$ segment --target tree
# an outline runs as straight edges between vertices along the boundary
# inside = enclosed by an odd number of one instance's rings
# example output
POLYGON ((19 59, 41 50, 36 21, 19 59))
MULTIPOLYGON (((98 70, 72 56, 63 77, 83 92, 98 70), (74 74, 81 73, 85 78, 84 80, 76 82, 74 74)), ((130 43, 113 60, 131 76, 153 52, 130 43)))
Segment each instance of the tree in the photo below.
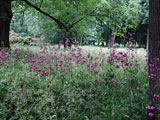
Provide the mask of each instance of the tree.
MULTIPOLYGON (((149 83, 150 93, 149 98, 153 105, 156 106, 157 102, 155 98, 154 100, 154 94, 156 94, 160 93, 160 87, 158 85, 160 81, 160 58, 159 60, 160 54, 160 0, 150 0, 149 3, 149 63, 149 79, 150 77, 149 83)), ((152 118, 155 119, 157 118, 152 118)))
POLYGON ((98 26, 97 29, 101 28, 102 26, 105 28, 107 28, 102 30, 104 31, 100 31, 104 34, 102 34, 103 38, 106 38, 106 41, 108 41, 108 39, 115 38, 117 43, 122 43, 120 40, 121 37, 121 39, 123 38, 123 44, 125 44, 131 35, 133 37, 135 29, 137 26, 139 21, 138 16, 138 0, 131 1, 121 0, 105 0, 105 1, 101 10, 100 10, 95 13, 90 14, 91 16, 95 16, 99 19, 95 22, 99 23, 96 25, 98 26), (108 34, 105 34, 105 37, 104 35, 106 29, 109 29, 107 30, 108 34), (111 30, 111 34, 110 37, 108 37, 110 33, 110 29, 111 30), (133 33, 129 32, 129 30, 131 31, 132 29, 133 33), (116 39, 119 38, 118 40, 116 39))
POLYGON ((149 25, 149 14, 148 16, 149 8, 149 0, 140 0, 138 10, 139 8, 139 12, 138 17, 139 21, 138 25, 136 29, 136 37, 135 35, 136 40, 140 47, 146 47, 148 50, 147 44, 148 46, 147 41, 148 37, 146 36, 150 35, 148 33, 149 29, 148 31, 149 27, 148 29, 149 25))
MULTIPOLYGON (((98 9, 98 6, 101 2, 101 0, 80 0, 82 1, 76 0, 72 1, 68 0, 64 1, 65 0, 57 0, 48 2, 44 2, 42 6, 41 5, 41 10, 39 9, 34 5, 30 3, 29 3, 25 0, 24 0, 26 3, 34 8, 39 11, 39 12, 44 14, 54 20, 58 25, 58 27, 57 25, 59 32, 57 33, 62 33, 64 34, 60 36, 68 37, 71 43, 74 37, 74 34, 80 32, 77 32, 77 29, 81 29, 84 24, 85 19, 89 16, 87 15, 94 12, 98 9), (55 16, 53 17, 57 19, 58 20, 53 19, 54 18, 49 15, 55 16), (76 27, 76 31, 75 30, 76 27)), ((39 14, 40 16, 42 15, 40 14, 39 14)))
MULTIPOLYGON (((91 12, 95 12, 93 11, 97 9, 98 2, 99 4, 101 0, 80 0, 82 1, 76 0, 72 1, 68 0, 53 0, 55 1, 49 0, 45 0, 47 1, 41 0, 33 0, 35 1, 23 0, 1 0, 1 5, 0 7, 2 8, 0 14, 1 12, 0 16, 1 24, 5 25, 4 26, 4 27, 0 29, 3 31, 5 31, 5 35, 3 34, 1 34, 1 43, 5 44, 4 45, 4 47, 9 47, 9 32, 6 31, 9 31, 10 22, 12 17, 11 4, 12 1, 15 1, 17 4, 17 8, 20 4, 21 6, 25 5, 24 6, 28 5, 30 8, 34 8, 35 10, 40 12, 40 13, 53 20, 58 26, 61 30, 68 34, 71 39, 72 37, 72 28, 74 28, 76 24, 77 24, 83 20, 84 20, 88 13, 91 12), (5 21, 4 19, 5 17, 5 21)), ((1 33, 3 33, 2 31, 1 33)))
POLYGON ((13 14, 12 16, 11 3, 13 1, 9 0, 0 0, 0 47, 10 47, 9 41, 9 37, 10 25, 11 21, 13 14))
POLYGON ((29 34, 27 25, 25 23, 25 17, 23 17, 21 13, 18 13, 14 14, 13 12, 14 15, 11 22, 10 26, 10 30, 15 30, 13 31, 19 35, 17 36, 22 36, 22 37, 31 35, 29 34))

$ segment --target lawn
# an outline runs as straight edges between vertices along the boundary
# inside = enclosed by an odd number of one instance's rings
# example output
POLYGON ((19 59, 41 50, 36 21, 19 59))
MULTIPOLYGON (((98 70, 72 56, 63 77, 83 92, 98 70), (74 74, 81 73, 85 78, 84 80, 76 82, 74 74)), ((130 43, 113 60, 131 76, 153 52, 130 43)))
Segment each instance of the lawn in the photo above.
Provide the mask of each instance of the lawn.
POLYGON ((148 81, 146 67, 146 49, 136 49, 131 47, 125 48, 106 48, 87 46, 80 47, 76 45, 66 49, 56 46, 50 46, 40 45, 40 47, 20 46, 12 46, 12 50, 1 50, 0 55, 0 119, 4 120, 8 119, 13 120, 21 119, 22 120, 147 120, 147 112, 146 107, 148 103, 148 81))

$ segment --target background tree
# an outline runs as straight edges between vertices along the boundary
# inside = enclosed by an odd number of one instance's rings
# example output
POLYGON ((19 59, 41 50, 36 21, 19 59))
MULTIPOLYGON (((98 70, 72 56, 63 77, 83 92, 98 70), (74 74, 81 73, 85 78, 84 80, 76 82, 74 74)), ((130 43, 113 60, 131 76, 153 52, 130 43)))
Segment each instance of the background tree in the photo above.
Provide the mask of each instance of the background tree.
POLYGON ((138 15, 139 0, 132 1, 128 1, 120 0, 122 1, 116 0, 117 1, 106 0, 100 10, 95 12, 95 13, 90 14, 90 16, 94 16, 97 17, 97 28, 100 34, 99 36, 103 37, 103 40, 107 42, 109 38, 110 39, 113 38, 119 43, 126 44, 130 37, 134 37, 135 35, 136 27, 137 27, 139 22, 138 15), (105 29, 100 29, 103 28, 105 29))
MULTIPOLYGON (((148 17, 147 15, 148 5, 147 0, 134 0, 136 1, 124 0, 80 0, 82 1, 76 0, 72 1, 68 0, 56 0, 52 1, 48 0, 13 0, 12 3, 12 8, 14 16, 11 26, 11 28, 18 32, 22 32, 23 36, 29 34, 35 36, 42 36, 44 29, 46 35, 45 42, 58 43, 58 41, 66 37, 73 41, 78 40, 84 43, 84 41, 104 42, 108 43, 107 42, 111 37, 115 38, 116 43, 121 44, 126 44, 131 36, 136 39, 138 44, 142 47, 146 46, 146 42, 148 22, 147 24, 148 17), (20 17, 20 21, 14 22, 18 13, 20 17), (20 26, 18 28, 14 27, 16 25, 20 26), (21 22, 24 24, 17 25, 21 22)), ((5 2, 9 5, 11 2, 11 0, 9 0, 10 2, 5 2)), ((7 38, 3 39, 9 43, 9 40, 5 40, 7 38)), ((8 17, 9 12, 6 12, 8 17)), ((0 16, 5 16, 1 14, 0 16)), ((5 36, 9 33, 7 32, 5 36)), ((3 3, 4 6, 4 0, 3 3)), ((11 12, 11 6, 10 9, 11 12)))
POLYGON ((72 1, 55 1, 43 2, 43 6, 42 4, 41 9, 29 2, 30 1, 24 0, 25 3, 39 11, 41 13, 45 15, 53 20, 57 23, 59 29, 64 35, 62 36, 66 36, 71 40, 70 42, 72 41, 73 33, 73 29, 76 25, 87 17, 88 13, 94 12, 97 8, 101 1, 102 0, 90 0, 72 1), (53 14, 54 13, 56 14, 53 14))

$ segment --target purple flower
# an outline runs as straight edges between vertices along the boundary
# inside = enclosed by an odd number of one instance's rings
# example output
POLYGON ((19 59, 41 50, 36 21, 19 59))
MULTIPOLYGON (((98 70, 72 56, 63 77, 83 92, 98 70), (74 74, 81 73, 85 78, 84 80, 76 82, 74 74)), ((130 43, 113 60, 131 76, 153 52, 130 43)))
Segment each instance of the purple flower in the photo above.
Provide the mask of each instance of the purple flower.
POLYGON ((18 92, 18 94, 22 94, 23 92, 22 93, 22 88, 20 88, 18 92))
POLYGON ((155 115, 152 113, 147 114, 150 116, 148 117, 153 117, 155 115))
POLYGON ((91 64, 90 61, 89 63, 87 63, 88 68, 91 64))
POLYGON ((154 99, 156 99, 157 100, 160 96, 158 94, 154 94, 154 99))
POLYGON ((88 68, 88 70, 87 71, 91 73, 94 72, 90 69, 92 68, 88 68))
POLYGON ((120 66, 118 65, 116 65, 116 68, 120 68, 120 66))
POLYGON ((93 64, 95 68, 96 67, 98 66, 98 63, 95 63, 93 64))
POLYGON ((65 74, 61 74, 62 78, 64 75, 65 74))
POLYGON ((99 73, 99 70, 96 70, 94 71, 96 75, 97 74, 99 73))
POLYGON ((152 106, 147 106, 146 109, 150 110, 154 110, 156 108, 152 106))
POLYGON ((117 84, 116 83, 116 80, 114 79, 111 80, 113 85, 117 84))
POLYGON ((36 72, 35 71, 34 76, 37 76, 38 74, 38 72, 36 72))
POLYGON ((32 61, 34 64, 37 60, 36 59, 32 59, 32 61))
POLYGON ((39 64, 45 62, 43 61, 38 61, 39 64))
POLYGON ((103 80, 102 78, 101 82, 105 82, 104 78, 103 80))
POLYGON ((156 108, 158 109, 156 110, 160 111, 160 106, 156 108))
POLYGON ((25 83, 23 86, 23 89, 27 88, 26 87, 25 83))
POLYGON ((128 80, 126 76, 124 80, 128 81, 126 80, 128 80))
POLYGON ((2 65, 2 61, 0 61, 0 65, 2 65))

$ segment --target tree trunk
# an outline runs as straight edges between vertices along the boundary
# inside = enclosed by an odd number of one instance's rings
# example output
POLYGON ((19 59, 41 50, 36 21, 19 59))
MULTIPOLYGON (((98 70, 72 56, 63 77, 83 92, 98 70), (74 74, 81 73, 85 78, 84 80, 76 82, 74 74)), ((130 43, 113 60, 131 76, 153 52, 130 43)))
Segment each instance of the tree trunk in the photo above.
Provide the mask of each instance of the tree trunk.
MULTIPOLYGON (((153 106, 156 106, 157 102, 153 97, 154 94, 160 94, 160 87, 155 85, 159 84, 159 78, 157 77, 160 77, 160 71, 158 71, 158 68, 160 68, 160 62, 158 58, 160 58, 160 0, 150 0, 149 3, 149 63, 148 61, 149 67, 149 72, 150 78, 149 83, 150 93, 149 98, 150 102, 152 101, 153 106), (154 70, 156 71, 153 71, 154 70)), ((152 120, 155 119, 157 119, 155 115, 155 118, 152 118, 152 120)))
POLYGON ((12 16, 11 4, 11 0, 3 0, 1 1, 0 2, 0 47, 5 48, 3 47, 8 47, 8 48, 10 47, 9 38, 10 25, 11 21, 13 14, 12 16))
POLYGON ((149 30, 147 30, 147 46, 146 48, 148 51, 149 47, 149 30))
POLYGON ((69 35, 69 40, 68 47, 71 48, 73 40, 72 32, 70 32, 69 35))

